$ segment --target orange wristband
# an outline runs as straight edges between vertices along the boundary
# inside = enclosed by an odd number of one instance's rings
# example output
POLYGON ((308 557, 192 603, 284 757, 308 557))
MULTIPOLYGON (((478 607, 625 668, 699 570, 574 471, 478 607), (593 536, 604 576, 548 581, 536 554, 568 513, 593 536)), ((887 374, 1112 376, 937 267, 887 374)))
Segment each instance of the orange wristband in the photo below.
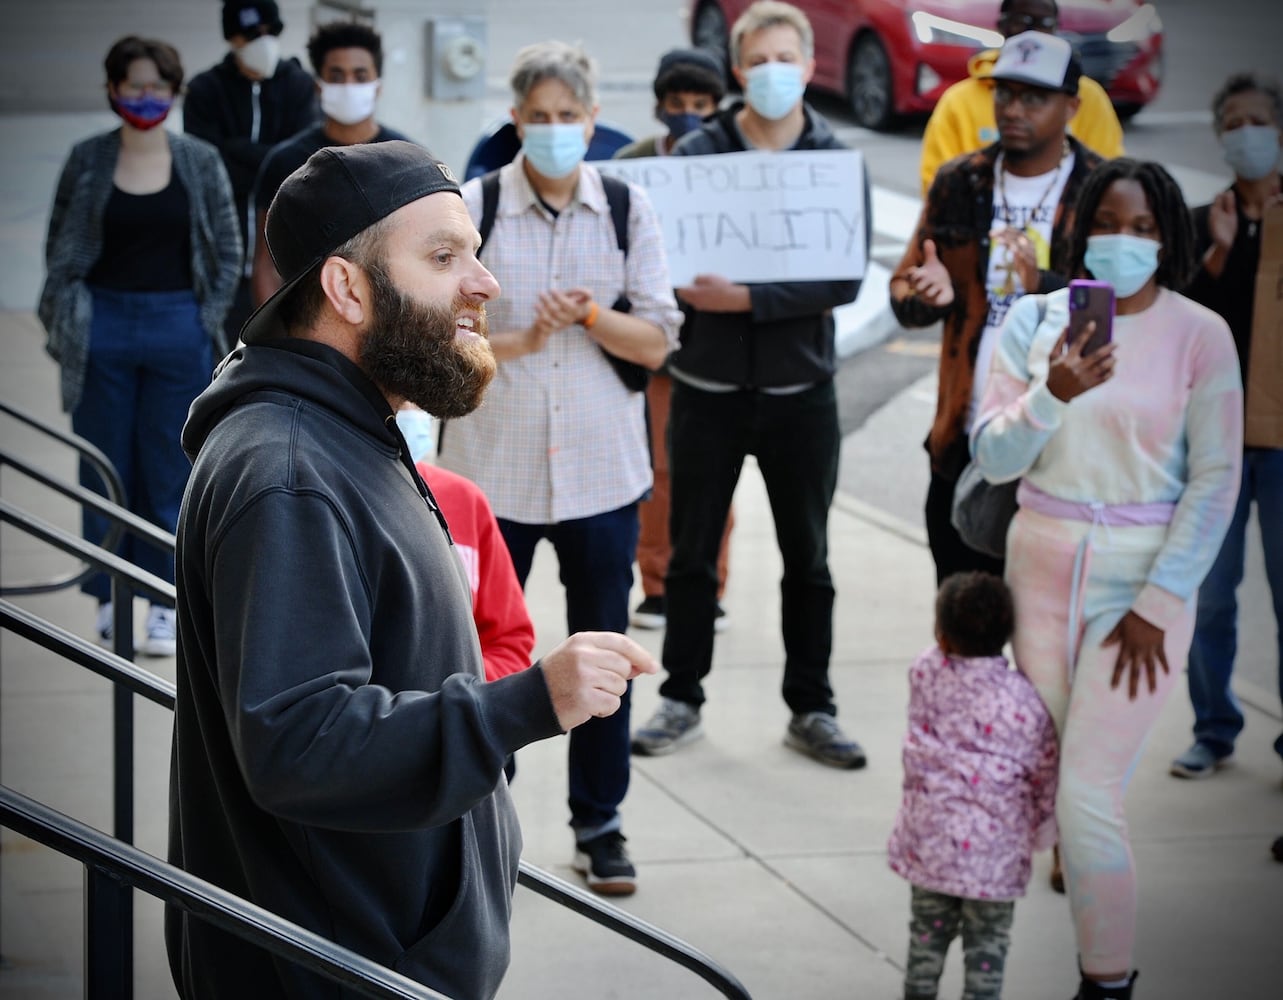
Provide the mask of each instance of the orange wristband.
POLYGON ((590 329, 594 326, 598 319, 600 310, 598 305, 595 301, 590 304, 590 309, 588 314, 582 322, 582 326, 586 329, 590 329))

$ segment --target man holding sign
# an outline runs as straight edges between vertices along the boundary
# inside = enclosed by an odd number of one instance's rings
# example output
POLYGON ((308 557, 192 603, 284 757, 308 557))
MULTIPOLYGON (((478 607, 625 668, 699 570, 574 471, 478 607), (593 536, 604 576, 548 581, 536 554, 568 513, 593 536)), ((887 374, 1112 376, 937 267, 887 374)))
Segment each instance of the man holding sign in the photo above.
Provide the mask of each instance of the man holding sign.
MULTIPOLYGON (((701 735, 702 680, 711 670, 717 597, 717 554, 726 517, 745 456, 755 455, 769 493, 784 567, 781 616, 786 658, 782 693, 793 715, 786 734, 787 745, 834 767, 857 768, 866 764, 863 749, 839 730, 829 677, 834 591, 827 561, 827 519, 836 484, 840 438, 833 378, 836 369, 832 309, 856 297, 859 280, 734 282, 718 274, 700 274, 676 293, 691 310, 679 349, 668 360, 673 383, 669 433, 672 554, 666 579, 667 630, 663 650, 666 677, 659 711, 633 736, 633 752, 646 755, 666 754, 701 735)), ((749 7, 730 32, 733 70, 747 97, 681 140, 672 152, 679 157, 752 150, 777 151, 842 148, 828 124, 801 100, 814 68, 812 28, 804 15, 790 4, 762 0, 749 7)))

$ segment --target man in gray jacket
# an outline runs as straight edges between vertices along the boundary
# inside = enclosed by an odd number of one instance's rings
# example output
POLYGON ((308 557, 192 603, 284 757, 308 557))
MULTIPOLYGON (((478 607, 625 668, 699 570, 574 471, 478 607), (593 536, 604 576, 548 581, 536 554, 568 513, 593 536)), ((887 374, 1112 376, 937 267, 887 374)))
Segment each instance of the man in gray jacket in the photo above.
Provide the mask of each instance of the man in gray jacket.
MULTIPOLYGON (((702 679, 711 671, 717 603, 717 550, 745 456, 754 454, 768 490, 783 564, 781 616, 785 654, 783 694, 792 716, 784 737, 787 745, 829 766, 858 769, 866 763, 862 748, 839 729, 829 677, 834 590, 827 562, 827 519, 836 484, 840 437, 833 377, 836 369, 832 308, 855 299, 857 280, 738 284, 718 275, 701 275, 676 294, 692 310, 682 331, 681 346, 667 362, 673 385, 668 441, 671 484, 671 557, 665 583, 667 622, 662 661, 668 674, 660 689, 663 700, 654 717, 632 737, 635 754, 665 754, 701 735, 702 679)), ((842 148, 825 121, 802 101, 814 67, 812 29, 804 14, 790 4, 761 0, 747 9, 730 32, 733 70, 747 101, 730 107, 678 142, 673 155, 701 155, 738 151, 842 148)))
MULTIPOLYGON (((450 171, 414 143, 393 142, 322 149, 284 182, 267 216, 266 237, 284 284, 245 324, 242 341, 192 408, 182 441, 195 462, 179 522, 177 554, 179 649, 171 796, 170 859, 179 866, 459 1000, 485 1000, 495 994, 508 963, 510 907, 522 842, 502 768, 517 748, 615 712, 632 676, 659 668, 644 650, 619 633, 579 633, 556 647, 531 669, 485 684, 467 579, 440 509, 412 463, 393 415, 407 399, 439 417, 457 417, 476 407, 496 368, 486 335, 485 305, 500 289, 476 256, 479 239, 450 171)), ((345 992, 182 911, 167 914, 167 942, 175 982, 182 997, 346 997, 345 992)))

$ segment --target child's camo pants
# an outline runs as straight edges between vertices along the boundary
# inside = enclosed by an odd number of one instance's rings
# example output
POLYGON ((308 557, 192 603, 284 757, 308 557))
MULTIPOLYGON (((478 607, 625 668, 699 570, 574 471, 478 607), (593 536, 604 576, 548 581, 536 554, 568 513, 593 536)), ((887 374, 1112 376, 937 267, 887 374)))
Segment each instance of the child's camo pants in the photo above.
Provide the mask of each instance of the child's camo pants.
POLYGON ((950 943, 961 931, 965 965, 963 1000, 999 1000, 1013 917, 1014 901, 970 900, 912 886, 910 937, 905 984, 905 1000, 934 1000, 950 943))

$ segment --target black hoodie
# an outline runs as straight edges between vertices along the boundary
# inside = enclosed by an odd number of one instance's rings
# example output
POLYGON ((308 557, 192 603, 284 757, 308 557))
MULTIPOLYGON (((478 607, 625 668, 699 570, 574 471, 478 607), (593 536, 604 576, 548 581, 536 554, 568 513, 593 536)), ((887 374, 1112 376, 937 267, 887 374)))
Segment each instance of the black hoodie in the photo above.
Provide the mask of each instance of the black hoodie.
POLYGON ((219 151, 229 174, 244 239, 254 222, 249 216, 249 202, 259 167, 271 148, 320 119, 314 79, 295 58, 281 59, 272 77, 261 81, 251 81, 239 69, 234 55, 229 52, 222 62, 190 79, 183 104, 183 130, 213 144, 219 151))
MULTIPOLYGON (((194 463, 177 530, 178 687, 171 775, 170 860, 200 876, 459 1000, 492 997, 509 962, 508 925, 522 839, 501 770, 509 753, 560 731, 540 669, 485 684, 468 587, 447 529, 407 456, 388 403, 355 365, 328 347, 298 340, 234 351, 192 409, 181 440, 194 463)), ((175 980, 182 997, 338 997, 350 994, 178 910, 167 915, 167 942, 175 980)))

